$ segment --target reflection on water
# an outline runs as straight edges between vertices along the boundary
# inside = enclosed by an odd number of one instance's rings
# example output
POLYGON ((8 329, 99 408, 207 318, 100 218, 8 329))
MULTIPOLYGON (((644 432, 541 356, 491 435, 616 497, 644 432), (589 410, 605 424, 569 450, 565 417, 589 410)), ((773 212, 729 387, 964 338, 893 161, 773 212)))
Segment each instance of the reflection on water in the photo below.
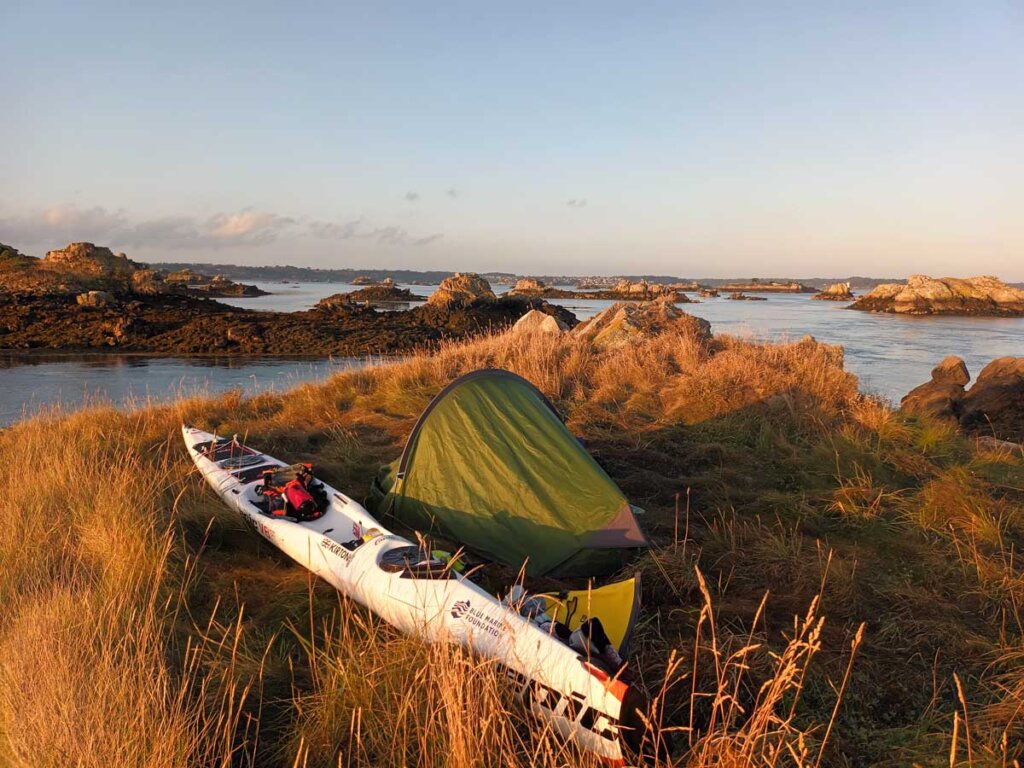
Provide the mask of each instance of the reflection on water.
MULTIPOLYGON (((843 303, 812 301, 808 295, 769 295, 767 302, 745 302, 713 298, 682 306, 683 310, 711 321, 713 331, 768 340, 797 340, 808 333, 823 342, 842 345, 846 352, 846 368, 859 376, 861 389, 897 400, 913 387, 927 380, 933 367, 947 354, 962 356, 974 376, 993 358, 1009 355, 1024 356, 1024 318, 909 317, 848 311, 843 303)), ((56 401, 72 406, 97 397, 121 404, 149 400, 163 400, 180 394, 211 393, 238 388, 247 393, 285 389, 300 382, 324 378, 335 372, 367 364, 361 360, 301 360, 282 358, 162 358, 109 355, 56 355, 22 356, 0 353, 0 427, 56 401)), ((343 283, 260 284, 275 295, 256 298, 226 300, 229 304, 263 310, 294 311, 309 308, 325 296, 359 287, 343 283)), ((583 320, 614 303, 608 300, 568 299, 554 301, 572 311, 583 320)), ((437 286, 403 286, 424 297, 433 292, 437 286)))
POLYGON ((250 394, 274 390, 282 391, 305 381, 322 379, 335 373, 365 366, 370 362, 361 358, 339 358, 326 360, 222 357, 168 358, 133 355, 94 354, 76 355, 57 354, 28 355, 0 353, 0 428, 56 403, 70 409, 87 403, 106 402, 127 407, 199 394, 212 394, 234 389, 250 394))

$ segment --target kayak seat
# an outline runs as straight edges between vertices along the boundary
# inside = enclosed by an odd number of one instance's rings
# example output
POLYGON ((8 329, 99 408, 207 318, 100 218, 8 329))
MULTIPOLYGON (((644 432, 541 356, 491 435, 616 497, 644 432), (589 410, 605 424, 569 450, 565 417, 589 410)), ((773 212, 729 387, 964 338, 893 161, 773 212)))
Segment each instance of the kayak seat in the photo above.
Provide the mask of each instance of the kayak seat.
POLYGON ((402 578, 427 579, 435 580, 442 579, 448 579, 452 577, 452 570, 447 563, 424 552, 418 546, 407 546, 393 549, 388 551, 382 555, 378 563, 382 570, 391 573, 400 573, 402 578))

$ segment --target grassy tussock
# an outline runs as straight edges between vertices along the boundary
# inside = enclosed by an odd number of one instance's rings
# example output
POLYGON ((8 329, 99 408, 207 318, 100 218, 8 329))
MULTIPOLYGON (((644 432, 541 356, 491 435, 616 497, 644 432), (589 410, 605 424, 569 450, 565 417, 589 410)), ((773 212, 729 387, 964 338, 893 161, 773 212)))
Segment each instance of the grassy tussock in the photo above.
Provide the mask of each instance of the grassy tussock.
POLYGON ((1021 756, 1024 666, 1020 548, 1024 538, 1024 460, 1011 453, 980 449, 939 424, 897 416, 887 405, 862 396, 831 350, 809 343, 759 345, 724 336, 704 344, 684 334, 667 333, 618 350, 601 352, 573 337, 492 336, 277 394, 199 398, 122 413, 98 406, 73 414, 50 413, 0 434, 0 631, 0 760, 13 766, 82 765, 177 766, 586 765, 588 760, 538 725, 517 705, 501 670, 445 646, 431 647, 397 634, 288 562, 245 530, 192 475, 177 432, 181 422, 243 437, 280 456, 315 462, 330 482, 360 495, 380 463, 394 459, 421 408, 453 377, 481 367, 507 367, 539 385, 631 499, 648 510, 642 521, 655 546, 634 565, 644 574, 645 608, 630 657, 654 699, 648 743, 663 766, 1010 765, 1021 756))

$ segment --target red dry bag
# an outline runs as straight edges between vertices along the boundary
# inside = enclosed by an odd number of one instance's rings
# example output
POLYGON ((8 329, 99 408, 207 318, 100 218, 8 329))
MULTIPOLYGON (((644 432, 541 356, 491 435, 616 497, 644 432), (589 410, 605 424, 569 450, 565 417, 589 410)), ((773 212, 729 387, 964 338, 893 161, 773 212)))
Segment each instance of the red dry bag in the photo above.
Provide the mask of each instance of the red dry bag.
POLYGON ((283 494, 294 516, 300 519, 312 519, 319 516, 319 511, 315 500, 300 480, 295 479, 288 482, 283 488, 283 494))

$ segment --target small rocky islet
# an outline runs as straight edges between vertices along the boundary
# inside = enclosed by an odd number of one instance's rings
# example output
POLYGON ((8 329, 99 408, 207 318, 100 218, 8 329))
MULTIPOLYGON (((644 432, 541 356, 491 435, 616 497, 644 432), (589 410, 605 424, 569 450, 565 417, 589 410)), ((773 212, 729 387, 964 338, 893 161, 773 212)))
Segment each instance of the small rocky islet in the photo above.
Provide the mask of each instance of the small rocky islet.
POLYGON ((853 303, 849 309, 911 315, 971 315, 994 316, 1024 316, 1024 290, 1008 285, 998 278, 991 276, 981 276, 966 278, 934 278, 924 275, 913 275, 904 283, 889 283, 879 285, 853 303))
MULTIPOLYGON (((610 287, 599 287, 588 290, 573 290, 561 289, 547 285, 537 278, 520 278, 506 295, 539 297, 549 299, 579 299, 625 301, 648 301, 667 297, 678 303, 693 303, 684 291, 700 291, 700 286, 695 283, 666 283, 649 282, 643 279, 636 281, 621 279, 610 287)), ((581 288, 589 283, 581 282, 581 288)))

